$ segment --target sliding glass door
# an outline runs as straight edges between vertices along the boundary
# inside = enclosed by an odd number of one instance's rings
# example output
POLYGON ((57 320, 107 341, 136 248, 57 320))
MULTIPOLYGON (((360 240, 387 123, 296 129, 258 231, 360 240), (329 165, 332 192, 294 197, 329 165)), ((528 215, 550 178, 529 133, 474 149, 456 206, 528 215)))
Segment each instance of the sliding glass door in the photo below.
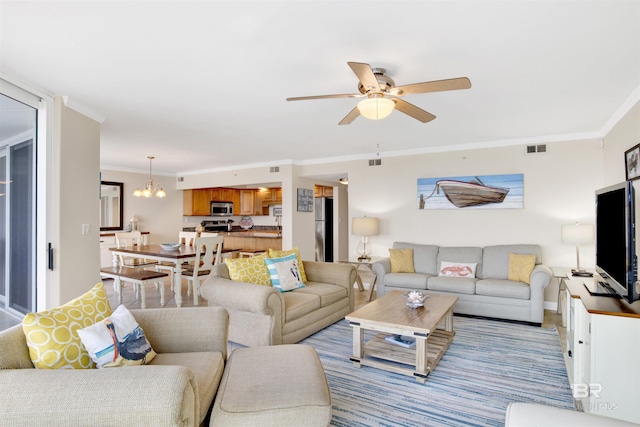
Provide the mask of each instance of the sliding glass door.
POLYGON ((24 314, 30 311, 35 311, 36 297, 36 259, 35 255, 36 239, 35 227, 36 209, 36 137, 37 109, 0 94, 0 112, 2 117, 0 121, 0 308, 16 314, 24 314))

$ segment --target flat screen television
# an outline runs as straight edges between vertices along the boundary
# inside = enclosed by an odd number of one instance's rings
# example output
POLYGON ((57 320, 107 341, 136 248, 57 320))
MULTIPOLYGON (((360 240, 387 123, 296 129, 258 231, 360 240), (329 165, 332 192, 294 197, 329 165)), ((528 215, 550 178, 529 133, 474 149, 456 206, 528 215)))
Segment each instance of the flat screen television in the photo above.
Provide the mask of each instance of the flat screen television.
POLYGON ((596 191, 596 234, 595 238, 596 254, 596 271, 602 279, 604 288, 613 294, 618 295, 632 302, 639 299, 638 293, 635 285, 637 278, 637 268, 635 226, 635 198, 633 186, 630 180, 626 182, 607 187, 596 191))

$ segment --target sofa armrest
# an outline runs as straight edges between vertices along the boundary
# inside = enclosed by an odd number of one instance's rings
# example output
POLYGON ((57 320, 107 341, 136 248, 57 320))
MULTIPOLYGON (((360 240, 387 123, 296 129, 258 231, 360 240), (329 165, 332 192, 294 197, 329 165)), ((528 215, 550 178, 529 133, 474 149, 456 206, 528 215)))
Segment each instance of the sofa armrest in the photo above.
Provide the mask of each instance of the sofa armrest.
POLYGON ((201 285, 201 294, 208 302, 210 306, 215 306, 222 307, 232 310, 252 312, 257 314, 268 315, 280 314, 284 312, 284 302, 280 292, 276 288, 249 283, 235 281, 219 276, 210 275, 208 279, 201 285))
POLYGON ((137 366, 129 367, 82 370, 59 370, 13 369, 0 371, 0 405, 3 424, 14 426, 32 426, 36 425, 57 426, 83 425, 118 426, 197 426, 199 422, 199 402, 194 374, 184 366, 137 366))
POLYGON ((537 264, 534 268, 530 276, 530 287, 538 289, 543 291, 546 286, 550 283, 553 273, 551 269, 545 265, 541 264, 537 264))
POLYGON ((353 286, 356 280, 357 274, 355 266, 348 263, 336 263, 309 261, 303 261, 305 271, 308 281, 322 283, 333 284, 345 287, 351 295, 353 291, 353 286))
POLYGON ((637 426, 637 424, 621 420, 611 418, 577 411, 538 404, 518 402, 511 402, 507 408, 505 419, 505 427, 527 427, 550 426, 570 426, 593 427, 597 426, 608 427, 637 426))
POLYGON ((223 308, 215 307, 184 307, 178 310, 162 308, 140 309, 130 309, 131 312, 144 331, 154 350, 158 353, 178 353, 212 351, 219 352, 226 358, 229 318, 227 311, 223 308))
POLYGON ((381 258, 375 262, 372 266, 373 271, 376 276, 377 290, 377 295, 380 296, 384 295, 386 293, 385 282, 385 275, 391 272, 390 257, 384 257, 386 258, 381 258))

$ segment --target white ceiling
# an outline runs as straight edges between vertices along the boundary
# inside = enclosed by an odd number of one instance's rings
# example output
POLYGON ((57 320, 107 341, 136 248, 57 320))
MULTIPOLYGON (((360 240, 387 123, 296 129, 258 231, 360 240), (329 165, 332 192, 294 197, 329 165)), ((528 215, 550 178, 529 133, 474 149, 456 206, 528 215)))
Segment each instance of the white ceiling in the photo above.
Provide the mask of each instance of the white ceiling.
POLYGON ((0 70, 4 76, 52 95, 62 95, 104 118, 101 135, 101 166, 145 171, 148 167, 147 155, 155 155, 154 172, 174 174, 251 164, 301 163, 339 157, 370 158, 379 150, 382 156, 404 151, 430 151, 474 144, 490 145, 598 135, 640 87, 640 1, 484 1, 168 1, 95 1, 73 2, 47 1, 0 1, 0 70), (438 117, 425 125, 397 111, 386 119, 374 122, 360 117, 346 127, 337 124, 356 104, 359 99, 335 99, 287 102, 286 97, 357 92, 357 80, 346 61, 364 62, 385 69, 398 85, 465 76, 473 82, 470 90, 411 95, 404 98, 438 117))

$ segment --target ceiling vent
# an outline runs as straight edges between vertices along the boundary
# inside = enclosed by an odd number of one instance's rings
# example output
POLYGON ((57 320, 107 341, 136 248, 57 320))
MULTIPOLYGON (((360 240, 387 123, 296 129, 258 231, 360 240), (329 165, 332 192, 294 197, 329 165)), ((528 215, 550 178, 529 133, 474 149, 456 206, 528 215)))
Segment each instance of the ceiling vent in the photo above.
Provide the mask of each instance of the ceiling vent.
POLYGON ((542 153, 546 153, 547 152, 547 148, 546 144, 540 144, 538 145, 530 145, 526 146, 526 154, 542 153))
POLYGON ((279 166, 274 166, 270 167, 270 173, 275 173, 279 172, 279 166))
POLYGON ((380 166, 382 163, 382 159, 373 159, 369 160, 369 166, 380 166))

